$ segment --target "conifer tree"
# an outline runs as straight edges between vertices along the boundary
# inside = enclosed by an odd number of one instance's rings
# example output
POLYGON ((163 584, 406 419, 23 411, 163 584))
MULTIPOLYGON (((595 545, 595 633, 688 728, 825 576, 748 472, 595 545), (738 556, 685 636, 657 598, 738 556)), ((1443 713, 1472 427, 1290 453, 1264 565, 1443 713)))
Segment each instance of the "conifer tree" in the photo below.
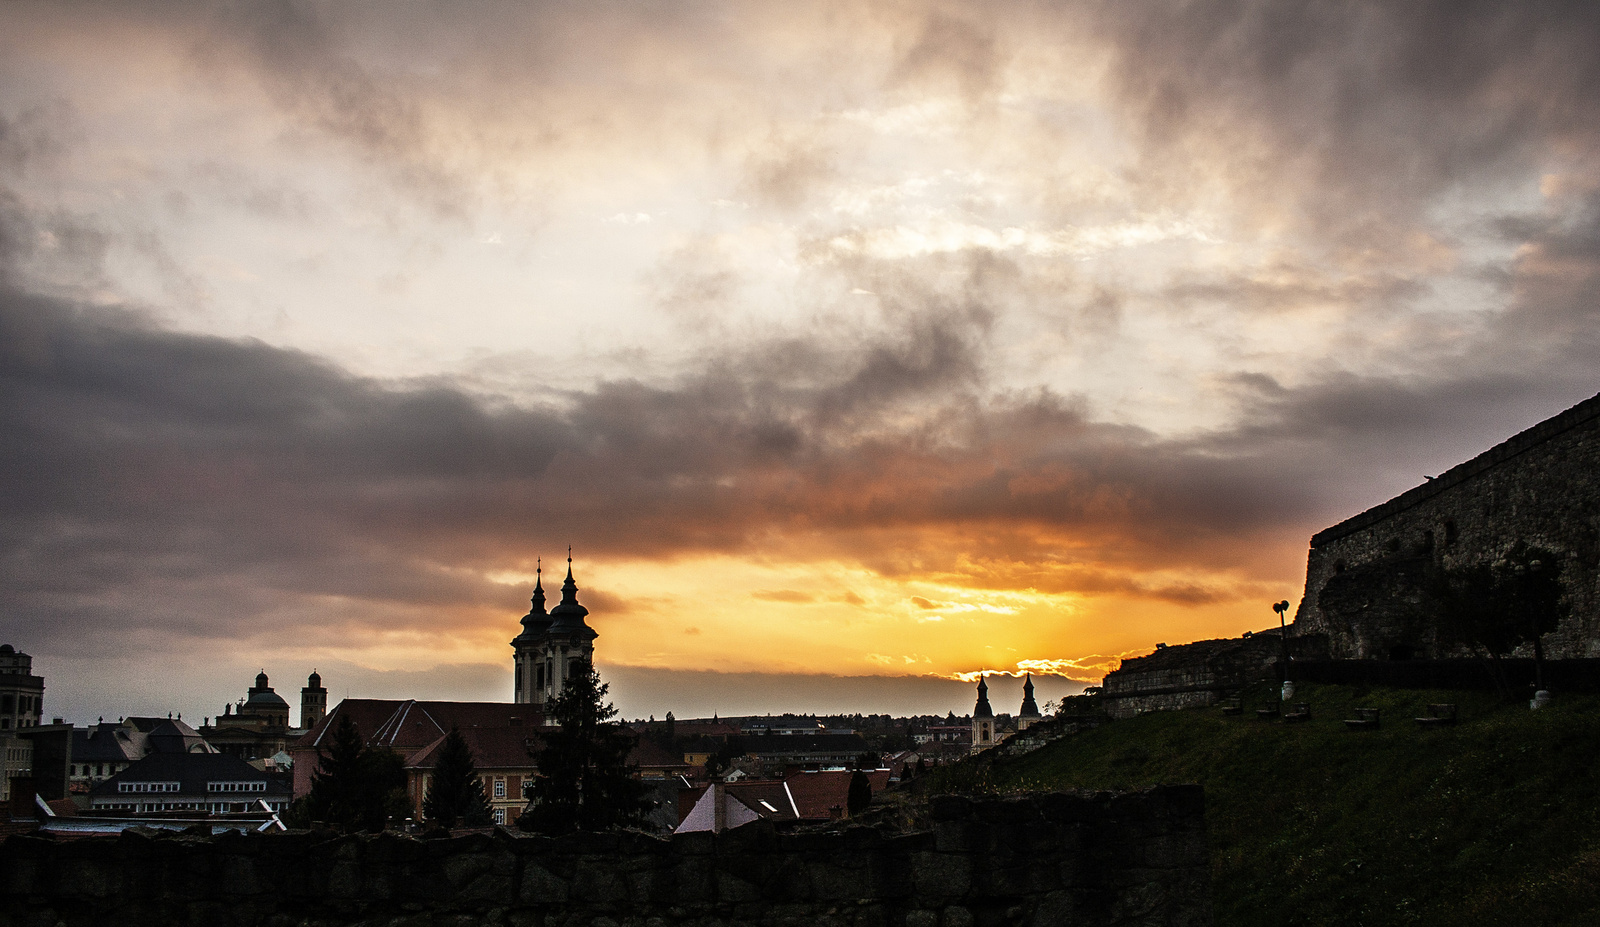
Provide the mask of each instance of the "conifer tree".
POLYGON ((530 808, 517 820, 520 827, 545 833, 565 833, 579 830, 598 831, 640 823, 647 808, 646 789, 626 760, 635 740, 631 731, 613 720, 617 710, 605 701, 608 685, 601 682, 592 665, 583 664, 579 672, 570 675, 561 693, 548 704, 549 719, 560 727, 543 735, 544 745, 536 755, 539 776, 529 787, 530 808))
POLYGON ((405 796, 405 774, 401 758, 386 749, 366 747, 357 725, 346 715, 341 715, 325 752, 319 745, 317 765, 313 773, 311 791, 291 811, 291 821, 297 825, 319 822, 354 828, 381 830, 390 816, 404 816, 408 807, 405 796))
POLYGON ((872 793, 870 782, 866 774, 860 768, 853 772, 849 783, 847 795, 847 810, 849 815, 853 817, 865 811, 871 803, 872 793))
POLYGON ((475 766, 471 750, 458 728, 453 727, 440 747, 432 777, 424 799, 423 813, 426 820, 447 828, 458 826, 474 827, 488 825, 491 820, 491 811, 475 766))

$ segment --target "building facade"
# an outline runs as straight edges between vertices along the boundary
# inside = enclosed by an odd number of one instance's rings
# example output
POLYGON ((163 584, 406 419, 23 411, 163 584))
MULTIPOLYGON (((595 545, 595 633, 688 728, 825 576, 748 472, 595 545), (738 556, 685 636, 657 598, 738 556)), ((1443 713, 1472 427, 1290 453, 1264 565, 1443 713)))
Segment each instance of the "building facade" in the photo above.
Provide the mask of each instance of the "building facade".
POLYGON ((231 755, 214 753, 153 753, 94 787, 90 793, 90 810, 143 814, 190 812, 209 814, 247 813, 253 810, 285 811, 291 799, 291 785, 287 776, 269 774, 231 755))
MULTIPOLYGON (((237 704, 226 705, 223 713, 215 718, 214 723, 201 727, 201 733, 209 743, 221 752, 263 765, 285 751, 299 733, 289 727, 290 707, 287 701, 275 692, 264 669, 255 679, 255 684, 237 704)), ((321 689, 320 678, 313 673, 317 688, 321 689)))
POLYGON ((32 675, 32 656, 16 650, 11 644, 0 645, 0 731, 21 729, 40 725, 43 719, 43 693, 45 688, 42 677, 32 675))

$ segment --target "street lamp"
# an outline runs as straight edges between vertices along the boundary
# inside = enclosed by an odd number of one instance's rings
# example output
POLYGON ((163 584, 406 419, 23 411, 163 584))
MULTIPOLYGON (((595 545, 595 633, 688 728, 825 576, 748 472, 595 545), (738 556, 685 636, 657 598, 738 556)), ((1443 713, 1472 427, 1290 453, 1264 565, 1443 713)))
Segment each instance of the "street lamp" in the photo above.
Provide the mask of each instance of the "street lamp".
POLYGON ((1280 616, 1280 642, 1283 670, 1283 679, 1280 691, 1280 716, 1283 702, 1293 697, 1294 691, 1289 672, 1289 662, 1290 658, 1287 644, 1286 621, 1286 613, 1290 606, 1288 600, 1273 604, 1272 608, 1280 616))

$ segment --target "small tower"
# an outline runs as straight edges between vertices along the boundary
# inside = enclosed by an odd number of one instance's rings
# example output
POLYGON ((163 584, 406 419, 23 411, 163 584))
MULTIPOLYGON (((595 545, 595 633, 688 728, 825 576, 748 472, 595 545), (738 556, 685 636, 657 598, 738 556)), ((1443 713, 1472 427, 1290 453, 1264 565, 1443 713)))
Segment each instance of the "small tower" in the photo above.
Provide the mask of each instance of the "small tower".
POLYGON ((995 745, 995 721, 993 711, 988 699, 988 688, 984 676, 980 675, 977 691, 977 701, 973 712, 972 729, 972 741, 971 752, 976 753, 995 745))
POLYGON ((1031 681, 1031 673, 1025 675, 1024 696, 1016 722, 1016 729, 1020 732, 1040 721, 1042 717, 1034 697, 1034 686, 1031 681))
POLYGON ((327 705, 327 691, 322 685, 320 676, 314 669, 308 678, 307 685, 301 690, 301 720, 300 727, 308 731, 325 717, 327 705))

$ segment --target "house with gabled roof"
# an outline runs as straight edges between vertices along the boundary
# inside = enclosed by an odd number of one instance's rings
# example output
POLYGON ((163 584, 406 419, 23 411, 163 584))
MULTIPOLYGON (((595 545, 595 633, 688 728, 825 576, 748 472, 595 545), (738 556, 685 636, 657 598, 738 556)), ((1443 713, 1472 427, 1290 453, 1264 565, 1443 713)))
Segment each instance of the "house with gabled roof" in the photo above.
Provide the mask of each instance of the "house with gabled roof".
POLYGON ((408 774, 408 794, 418 821, 437 750, 452 727, 460 730, 471 748, 497 823, 513 823, 523 806, 522 787, 533 775, 543 713, 537 705, 510 703, 361 699, 344 699, 290 748, 294 774, 294 795, 298 798, 309 793, 320 750, 326 749, 343 718, 350 718, 368 746, 389 750, 403 757, 408 774))
POLYGON ((714 781, 702 790, 686 790, 680 794, 680 808, 688 807, 674 833, 702 831, 720 832, 762 820, 781 825, 793 825, 800 820, 798 809, 786 783, 779 780, 760 780, 748 782, 728 783, 714 781))

